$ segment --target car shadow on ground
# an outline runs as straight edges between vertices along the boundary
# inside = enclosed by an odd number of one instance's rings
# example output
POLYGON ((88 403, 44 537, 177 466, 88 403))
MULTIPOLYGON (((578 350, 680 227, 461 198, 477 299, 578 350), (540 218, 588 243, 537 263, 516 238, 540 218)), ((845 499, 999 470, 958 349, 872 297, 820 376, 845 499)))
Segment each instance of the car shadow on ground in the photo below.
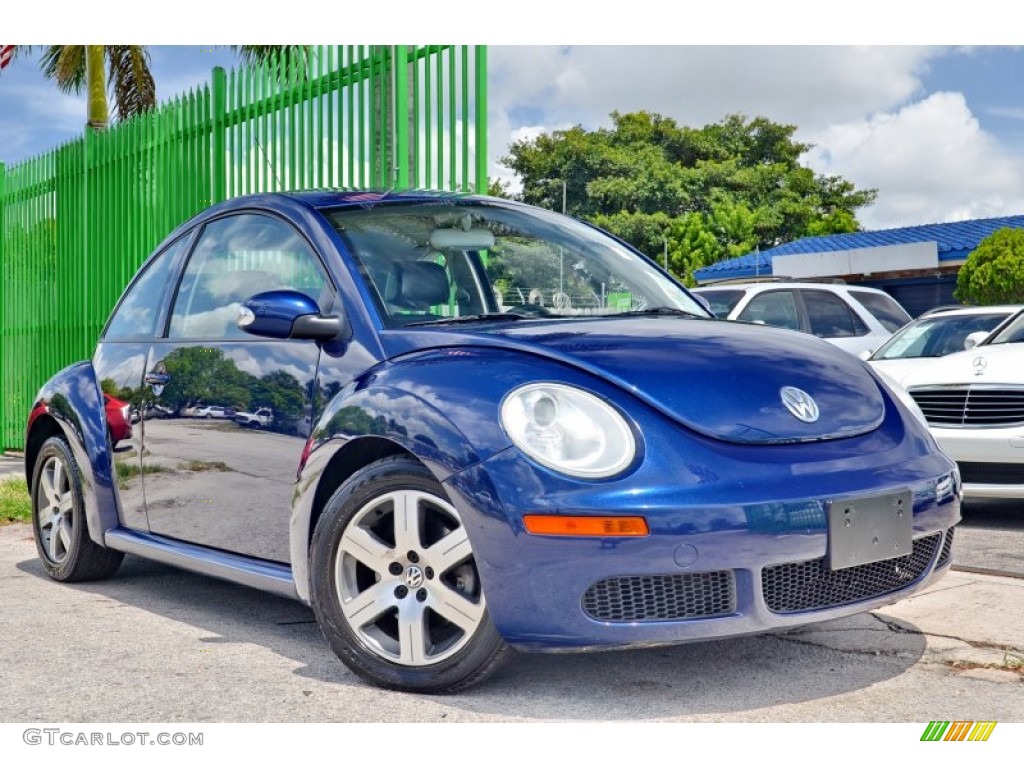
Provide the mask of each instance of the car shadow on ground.
MULTIPOLYGON (((728 720, 730 713, 823 699, 866 688, 903 674, 923 656, 926 638, 909 625, 896 629, 870 613, 784 633, 646 649, 582 654, 518 654, 490 680, 457 696, 416 696, 464 719, 490 718, 560 720, 586 720, 695 718, 728 720), (871 632, 873 650, 856 646, 856 633, 871 632)), ((222 644, 256 644, 301 665, 293 674, 331 685, 343 702, 347 693, 363 696, 373 692, 335 657, 316 624, 311 610, 297 602, 128 555, 117 575, 106 581, 65 587, 97 595, 200 629, 199 643, 214 649, 222 644)), ((22 573, 47 579, 37 559, 16 563, 22 573)), ((321 717, 332 719, 331 707, 324 709, 321 717)), ((333 716, 343 719, 343 708, 333 716)))

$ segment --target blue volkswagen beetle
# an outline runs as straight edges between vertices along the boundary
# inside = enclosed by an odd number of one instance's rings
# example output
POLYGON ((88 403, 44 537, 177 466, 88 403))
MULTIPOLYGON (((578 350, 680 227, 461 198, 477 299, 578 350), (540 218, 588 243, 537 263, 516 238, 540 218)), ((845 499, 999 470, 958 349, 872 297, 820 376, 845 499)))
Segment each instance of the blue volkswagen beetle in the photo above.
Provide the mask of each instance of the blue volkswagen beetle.
POLYGON ((110 577, 127 552, 288 596, 310 604, 333 650, 355 673, 378 686, 448 693, 481 681, 516 649, 549 651, 677 643, 788 628, 876 608, 918 590, 948 570, 961 496, 956 466, 937 449, 912 401, 891 389, 856 358, 806 334, 719 320, 652 262, 613 237, 573 219, 510 201, 452 194, 317 192, 244 197, 212 207, 172 232, 129 285, 106 324, 93 358, 60 371, 42 389, 28 421, 25 452, 39 556, 50 577, 66 582, 110 577), (126 400, 141 419, 131 438, 114 449, 108 438, 103 394, 126 400), (196 417, 211 405, 261 417, 248 425, 196 417))

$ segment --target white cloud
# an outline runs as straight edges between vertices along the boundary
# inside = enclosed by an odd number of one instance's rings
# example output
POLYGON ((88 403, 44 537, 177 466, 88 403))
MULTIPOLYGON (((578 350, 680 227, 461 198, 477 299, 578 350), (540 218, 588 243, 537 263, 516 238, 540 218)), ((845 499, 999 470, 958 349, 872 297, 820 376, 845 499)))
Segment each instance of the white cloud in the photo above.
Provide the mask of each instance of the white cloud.
POLYGON ((867 118, 830 126, 814 138, 817 145, 807 156, 808 163, 819 172, 841 175, 863 188, 877 188, 880 192, 878 203, 858 217, 867 229, 1024 213, 1024 159, 1013 154, 982 128, 961 93, 938 92, 893 112, 879 112, 867 118))
MULTIPOLYGON (((797 138, 817 145, 805 158, 817 171, 841 176, 861 187, 880 189, 878 202, 859 216, 864 227, 875 228, 1024 212, 1024 160, 983 130, 961 93, 926 93, 922 80, 936 57, 969 55, 971 49, 918 46, 861 47, 857 46, 587 46, 579 47, 495 47, 491 48, 490 127, 491 174, 512 181, 512 172, 497 163, 511 141, 578 124, 590 129, 609 125, 609 112, 654 111, 696 128, 737 112, 798 126, 797 138)), ((985 114, 1020 118, 1024 110, 989 109, 985 114)))

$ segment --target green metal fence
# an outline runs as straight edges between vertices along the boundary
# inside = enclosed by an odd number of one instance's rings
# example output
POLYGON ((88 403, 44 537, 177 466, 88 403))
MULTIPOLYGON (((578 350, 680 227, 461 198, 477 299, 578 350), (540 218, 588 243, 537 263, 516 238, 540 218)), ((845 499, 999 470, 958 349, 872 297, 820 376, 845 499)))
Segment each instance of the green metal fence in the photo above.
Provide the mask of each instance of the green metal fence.
POLYGON ((36 391, 58 369, 92 354, 97 335, 124 286, 148 254, 177 224, 214 202, 247 193, 319 187, 421 188, 486 191, 486 91, 487 49, 481 46, 344 46, 312 48, 305 64, 279 62, 228 72, 215 68, 211 84, 100 134, 90 132, 48 153, 5 169, 0 162, 0 438, 5 449, 22 446, 24 422, 36 391))

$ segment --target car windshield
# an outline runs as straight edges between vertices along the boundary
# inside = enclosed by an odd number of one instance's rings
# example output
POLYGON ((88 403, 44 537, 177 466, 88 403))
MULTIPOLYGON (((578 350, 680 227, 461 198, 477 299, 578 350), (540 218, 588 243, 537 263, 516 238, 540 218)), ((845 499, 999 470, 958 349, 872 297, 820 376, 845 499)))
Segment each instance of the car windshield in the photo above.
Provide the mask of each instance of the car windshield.
POLYGON ((977 314, 951 314, 922 318, 908 325, 896 334, 884 345, 878 349, 870 359, 877 360, 930 357, 938 357, 964 350, 967 336, 978 331, 989 332, 1009 315, 1005 312, 994 312, 977 314))
POLYGON ((514 320, 531 317, 583 318, 631 313, 671 313, 709 317, 704 308, 677 284, 655 268, 648 260, 601 232, 572 219, 538 209, 467 201, 384 205, 369 209, 335 209, 324 212, 356 259, 359 270, 387 328, 430 323, 471 322, 475 320, 514 320))
POLYGON ((997 333, 982 343, 995 345, 995 344, 1018 343, 1024 341, 1024 312, 1020 312, 997 333))

